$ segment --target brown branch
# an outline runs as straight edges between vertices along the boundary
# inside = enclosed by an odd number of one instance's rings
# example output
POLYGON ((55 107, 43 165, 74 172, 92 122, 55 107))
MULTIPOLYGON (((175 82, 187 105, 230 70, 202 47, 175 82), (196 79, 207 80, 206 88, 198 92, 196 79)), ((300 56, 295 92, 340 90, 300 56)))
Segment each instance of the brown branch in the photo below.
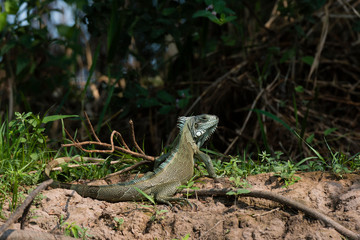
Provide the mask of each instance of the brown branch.
POLYGON ((144 153, 137 143, 135 138, 134 127, 133 121, 130 118, 129 122, 130 128, 130 133, 133 143, 138 151, 143 154, 144 154, 144 153))
POLYGON ((89 119, 89 118, 86 112, 84 110, 84 114, 86 118, 91 131, 95 138, 98 142, 101 142, 98 137, 96 133, 95 132, 90 120, 89 119))
POLYGON ((134 157, 137 157, 142 158, 149 161, 154 161, 155 157, 132 151, 127 148, 123 148, 118 146, 115 146, 114 143, 113 139, 115 134, 117 134, 122 138, 120 133, 116 131, 113 131, 111 135, 111 144, 94 141, 76 142, 72 139, 73 143, 67 144, 62 144, 62 147, 65 147, 74 146, 85 152, 94 153, 111 153, 115 151, 113 150, 117 150, 121 152, 126 153, 134 157), (82 147, 84 145, 88 145, 91 144, 102 146, 107 148, 111 148, 108 150, 96 150, 98 149, 89 150, 82 147))
POLYGON ((72 143, 68 144, 62 144, 62 147, 74 146, 81 150, 85 152, 94 153, 112 153, 116 150, 130 155, 134 157, 138 157, 148 161, 154 161, 155 157, 147 155, 143 152, 137 143, 135 138, 133 122, 132 120, 129 121, 130 129, 130 133, 133 142, 136 148, 140 153, 131 151, 120 133, 114 130, 111 134, 110 139, 110 144, 101 142, 97 136, 88 117, 86 113, 84 113, 90 127, 91 131, 94 135, 97 141, 87 141, 81 142, 74 140, 65 128, 66 133, 69 137, 72 143), (98 149, 89 150, 84 148, 83 145, 88 145, 92 144, 108 148, 108 150, 96 150, 98 149), (114 136, 116 135, 118 136, 121 143, 124 147, 114 146, 114 136))
POLYGON ((117 172, 109 174, 102 179, 106 179, 114 176, 117 175, 130 171, 135 168, 139 166, 149 162, 148 160, 145 160, 138 162, 132 165, 117 172))
POLYGON ((84 142, 80 142, 82 143, 76 142, 74 142, 70 144, 62 144, 62 147, 65 147, 74 146, 85 152, 94 153, 110 153, 114 152, 115 149, 124 153, 126 153, 134 157, 137 157, 142 158, 146 160, 153 161, 155 160, 155 157, 146 155, 129 150, 116 146, 112 146, 111 144, 105 143, 101 143, 94 141, 88 141, 84 142), (89 150, 82 147, 84 145, 89 145, 87 144, 92 144, 101 146, 111 148, 111 150, 89 150), (113 147, 114 149, 114 150, 112 149, 113 147))
POLYGON ((24 213, 26 213, 25 210, 32 202, 38 193, 44 189, 52 183, 53 181, 54 180, 50 179, 49 180, 42 182, 36 189, 32 191, 21 205, 16 210, 9 218, 0 228, 0 236, 5 232, 8 227, 19 219, 22 214, 22 218, 26 217, 24 213))
MULTIPOLYGON (((250 190, 250 192, 237 195, 236 197, 250 197, 267 199, 301 211, 310 216, 325 223, 327 225, 331 226, 340 233, 345 236, 351 239, 360 239, 360 234, 359 234, 348 229, 343 226, 326 215, 315 209, 309 207, 302 203, 296 201, 284 196, 269 191, 259 190, 250 190)), ((191 193, 195 193, 199 196, 227 195, 227 193, 235 190, 231 188, 224 188, 222 189, 211 189, 189 190, 182 190, 181 193, 186 194, 191 193)))
POLYGON ((114 134, 116 134, 113 132, 116 132, 120 139, 121 143, 125 148, 125 149, 130 150, 130 149, 124 140, 122 136, 119 132, 115 131, 113 131, 111 137, 111 143, 113 146, 113 141, 112 139, 114 134))
POLYGON ((26 239, 28 240, 33 239, 52 240, 75 240, 77 239, 68 236, 52 234, 44 232, 32 231, 28 230, 8 229, 8 230, 3 233, 5 234, 0 235, 0 239, 13 240, 26 239))
POLYGON ((64 128, 65 131, 68 137, 69 137, 72 142, 76 142, 72 137, 69 132, 68 132, 66 128, 64 128))

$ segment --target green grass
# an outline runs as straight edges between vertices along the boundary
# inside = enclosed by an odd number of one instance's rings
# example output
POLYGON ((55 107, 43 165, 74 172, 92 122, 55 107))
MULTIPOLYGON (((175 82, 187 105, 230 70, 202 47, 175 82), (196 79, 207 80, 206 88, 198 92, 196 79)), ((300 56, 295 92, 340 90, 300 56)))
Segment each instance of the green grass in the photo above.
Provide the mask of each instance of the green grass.
MULTIPOLYGON (((360 170, 360 155, 357 154, 350 156, 340 152, 333 152, 329 146, 329 154, 326 158, 318 153, 315 149, 308 145, 313 152, 315 156, 305 158, 297 162, 291 160, 281 156, 284 154, 279 151, 272 155, 264 151, 256 155, 246 153, 234 157, 229 155, 227 160, 217 160, 213 161, 217 176, 228 177, 239 182, 239 178, 247 179, 246 176, 272 172, 282 180, 284 188, 297 182, 300 179, 294 175, 299 171, 324 171, 333 173, 337 177, 342 178, 344 174, 354 172, 360 170)), ((198 176, 206 174, 204 163, 199 163, 200 167, 200 171, 196 169, 195 174, 198 176)))
POLYGON ((50 159, 53 153, 47 146, 47 138, 45 135, 45 124, 57 120, 72 116, 55 115, 41 118, 41 117, 30 112, 28 113, 15 113, 15 119, 9 122, 8 120, 0 121, 0 185, 1 192, 0 197, 0 208, 1 210, 5 200, 10 200, 10 209, 14 211, 19 201, 20 191, 23 191, 22 185, 32 185, 37 184, 42 177, 42 171, 48 159, 50 159), (32 175, 28 173, 32 171, 32 175))

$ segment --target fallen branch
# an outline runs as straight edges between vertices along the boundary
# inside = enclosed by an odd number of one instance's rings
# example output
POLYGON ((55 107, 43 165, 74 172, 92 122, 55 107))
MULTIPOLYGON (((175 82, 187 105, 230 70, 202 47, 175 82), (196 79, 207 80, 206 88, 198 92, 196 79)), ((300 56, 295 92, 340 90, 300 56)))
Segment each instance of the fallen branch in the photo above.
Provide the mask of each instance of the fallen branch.
MULTIPOLYGON (((250 190, 250 192, 246 193, 239 194, 235 197, 250 197, 266 199, 277 202, 284 205, 301 211, 315 219, 319 220, 323 222, 327 225, 332 227, 336 230, 341 234, 351 239, 360 239, 360 234, 359 234, 348 229, 326 215, 315 209, 309 207, 302 203, 296 201, 292 199, 270 191, 258 190, 250 190)), ((227 193, 235 190, 231 188, 224 188, 222 189, 208 189, 192 190, 194 189, 188 190, 182 190, 181 193, 186 194, 196 194, 196 196, 211 196, 218 195, 227 196, 227 193)))
POLYGON ((0 228, 0 239, 2 239, 2 237, 1 237, 8 227, 15 222, 22 216, 23 220, 26 217, 25 210, 32 202, 38 193, 39 193, 51 184, 53 181, 54 180, 50 179, 49 180, 42 182, 36 189, 32 191, 21 205, 16 210, 9 218, 0 228))
POLYGON ((88 117, 85 112, 85 116, 90 127, 90 129, 96 140, 97 141, 85 141, 83 142, 75 141, 66 129, 65 130, 70 139, 73 142, 69 144, 62 144, 62 147, 67 147, 74 146, 81 150, 85 152, 94 153, 113 153, 115 150, 131 155, 131 156, 141 158, 148 161, 154 161, 155 157, 147 155, 144 153, 137 143, 135 137, 133 122, 132 120, 129 121, 130 129, 130 135, 133 143, 135 147, 139 152, 135 152, 131 150, 128 146, 120 133, 114 130, 111 134, 110 139, 110 144, 101 142, 96 134, 88 117), (95 149, 91 150, 86 149, 82 146, 91 144, 96 145, 108 148, 108 150, 99 150, 95 149), (114 139, 115 135, 117 135, 123 147, 115 146, 114 143, 114 139))
POLYGON ((0 240, 20 240, 18 239, 27 240, 39 240, 37 239, 46 240, 74 240, 75 238, 70 237, 61 235, 57 235, 43 232, 39 232, 22 230, 12 229, 8 229, 8 230, 3 233, 5 234, 0 235, 0 240))

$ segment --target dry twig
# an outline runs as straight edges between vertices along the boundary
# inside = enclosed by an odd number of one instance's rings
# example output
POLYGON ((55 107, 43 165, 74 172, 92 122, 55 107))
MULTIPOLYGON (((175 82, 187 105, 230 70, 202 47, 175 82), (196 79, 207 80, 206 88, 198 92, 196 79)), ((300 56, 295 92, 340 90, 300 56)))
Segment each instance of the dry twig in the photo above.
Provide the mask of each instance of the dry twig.
POLYGON ((66 129, 65 130, 70 139, 73 142, 69 144, 62 144, 62 147, 74 146, 85 152, 96 153, 112 153, 116 150, 130 155, 134 157, 138 157, 143 159, 147 161, 154 161, 155 157, 147 155, 143 152, 137 143, 135 137, 133 123, 130 119, 129 125, 130 123, 130 135, 132 136, 132 140, 135 147, 139 152, 135 152, 131 150, 128 146, 120 133, 114 130, 111 134, 110 139, 110 144, 101 142, 97 136, 86 113, 85 115, 89 125, 92 132, 97 141, 88 141, 80 142, 74 140, 66 129), (83 145, 89 145, 92 144, 108 148, 108 150, 100 150, 96 149, 90 150, 84 148, 83 145), (125 147, 114 146, 114 136, 117 135, 121 143, 125 147))

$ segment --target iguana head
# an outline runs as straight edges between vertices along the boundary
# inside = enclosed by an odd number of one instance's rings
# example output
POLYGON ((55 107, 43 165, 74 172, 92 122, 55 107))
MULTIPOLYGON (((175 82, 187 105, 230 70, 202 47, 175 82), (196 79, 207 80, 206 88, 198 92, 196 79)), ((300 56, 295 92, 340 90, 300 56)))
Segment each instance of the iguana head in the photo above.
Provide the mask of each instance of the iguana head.
POLYGON ((211 135, 216 129, 219 120, 217 116, 213 115, 204 114, 195 116, 187 117, 179 117, 178 127, 179 127, 181 132, 183 130, 184 126, 187 126, 190 131, 193 138, 199 148, 203 145, 203 144, 211 135))

